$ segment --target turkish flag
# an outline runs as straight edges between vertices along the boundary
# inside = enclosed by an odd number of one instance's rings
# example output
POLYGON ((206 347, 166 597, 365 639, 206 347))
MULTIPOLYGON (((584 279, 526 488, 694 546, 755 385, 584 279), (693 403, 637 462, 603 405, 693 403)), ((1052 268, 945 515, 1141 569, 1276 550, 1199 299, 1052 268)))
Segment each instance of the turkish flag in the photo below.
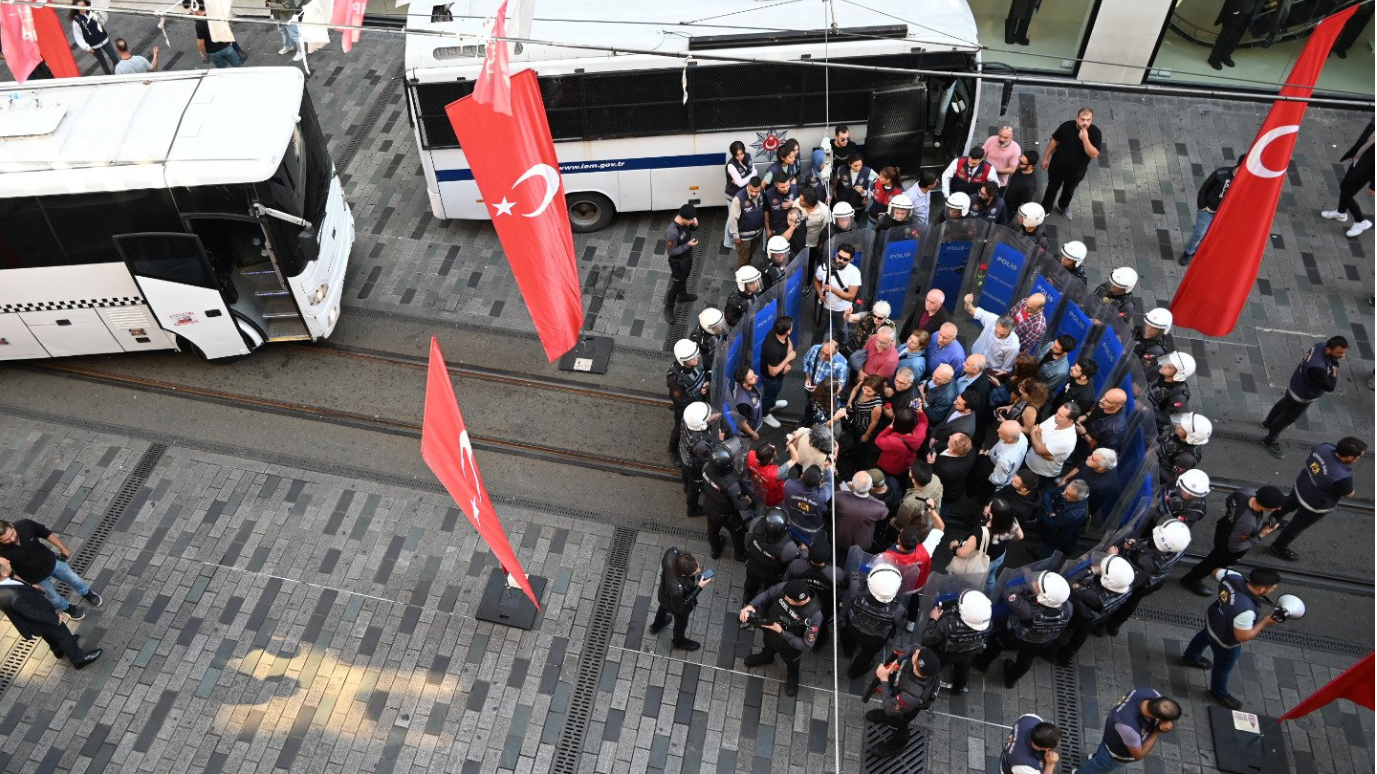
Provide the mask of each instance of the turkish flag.
POLYGON ((26 5, 2 4, 0 8, 0 49, 3 49, 7 65, 17 82, 24 83, 42 60, 38 35, 34 22, 33 8, 26 5))
POLYGON ((38 40, 38 44, 42 58, 56 78, 80 77, 80 72, 76 64, 62 24, 53 8, 49 7, 33 8, 33 18, 38 40))
MULTIPOLYGON (((367 0, 334 0, 331 23, 338 27, 361 27, 363 23, 367 0)), ((360 39, 361 31, 357 29, 340 29, 342 51, 350 52, 354 44, 360 39)))
MULTIPOLYGON (((1225 336, 1234 329, 1257 276, 1300 125, 1308 102, 1277 101, 1248 152, 1246 161, 1236 174, 1212 222, 1171 303, 1174 324, 1194 329, 1208 336, 1225 336)), ((1357 11, 1357 5, 1326 19, 1314 29, 1280 93, 1288 97, 1310 97, 1335 40, 1348 18, 1357 11)))
POLYGON ((477 80, 473 94, 475 101, 490 106, 498 113, 508 116, 512 114, 511 104, 508 43, 499 39, 505 37, 505 18, 508 4, 507 0, 503 0, 497 11, 489 39, 485 46, 484 66, 477 80))
POLYGON ((471 442, 437 340, 432 336, 421 447, 422 457, 469 519, 500 563, 504 571, 516 579, 530 600, 540 609, 540 604, 501 526, 484 484, 475 459, 471 442))
POLYGON ((1376 676, 1374 670, 1374 653, 1370 653, 1295 707, 1280 717, 1277 722, 1300 717, 1310 713, 1338 699, 1346 699, 1369 709, 1374 709, 1374 680, 1376 676))
POLYGON ((549 360, 554 362, 576 344, 584 322, 578 271, 559 168, 535 72, 526 69, 510 79, 512 115, 504 115, 470 95, 448 105, 445 109, 492 217, 493 223, 549 360))

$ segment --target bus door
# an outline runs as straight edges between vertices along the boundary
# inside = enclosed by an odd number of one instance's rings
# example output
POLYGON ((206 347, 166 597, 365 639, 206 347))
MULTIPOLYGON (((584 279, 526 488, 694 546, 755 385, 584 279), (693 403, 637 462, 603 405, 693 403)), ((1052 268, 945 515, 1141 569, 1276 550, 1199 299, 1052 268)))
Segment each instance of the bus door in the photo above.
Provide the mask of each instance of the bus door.
POLYGON ((214 359, 244 355, 250 352, 221 291, 221 285, 207 259, 200 240, 194 235, 174 233, 145 233, 113 237, 116 246, 139 287, 159 326, 192 345, 203 358, 214 359))
POLYGON ((865 142, 866 164, 877 172, 885 166, 897 166, 905 170, 916 170, 920 167, 927 125, 928 91, 926 85, 916 85, 903 88, 872 92, 865 142))
POLYGON ((253 337, 268 341, 301 340, 311 338, 274 252, 273 242, 266 236, 264 225, 254 218, 224 215, 193 215, 183 217, 186 227, 199 238, 210 265, 231 308, 241 323, 250 325, 253 337))

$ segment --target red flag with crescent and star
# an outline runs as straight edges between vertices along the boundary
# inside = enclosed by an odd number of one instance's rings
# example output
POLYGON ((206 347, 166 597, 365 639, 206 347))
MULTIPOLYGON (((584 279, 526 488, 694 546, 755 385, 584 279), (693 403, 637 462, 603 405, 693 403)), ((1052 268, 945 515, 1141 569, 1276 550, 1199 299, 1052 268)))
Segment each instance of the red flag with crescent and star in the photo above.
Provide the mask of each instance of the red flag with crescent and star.
POLYGON ((484 484, 473 452, 472 443, 461 414, 445 362, 436 339, 431 342, 421 448, 422 457, 472 523, 508 575, 514 579, 539 610, 540 604, 502 528, 484 484))
POLYGON ((1347 699, 1358 705, 1370 709, 1374 708, 1374 653, 1369 654, 1303 701, 1277 719, 1278 723, 1287 720, 1302 717, 1338 699, 1347 699))
POLYGON ((576 345, 584 322, 577 264, 559 167, 535 72, 527 69, 510 78, 510 115, 505 115, 471 95, 448 105, 445 109, 491 217, 502 246, 549 360, 553 362, 576 345))
MULTIPOLYGON (((1210 336, 1226 336, 1234 329, 1256 280, 1298 133, 1308 102, 1276 101, 1229 188, 1170 305, 1174 326, 1190 328, 1210 336)), ((1326 19, 1314 29, 1280 93, 1284 97, 1310 97, 1335 40, 1348 19, 1357 11, 1357 5, 1326 19)))

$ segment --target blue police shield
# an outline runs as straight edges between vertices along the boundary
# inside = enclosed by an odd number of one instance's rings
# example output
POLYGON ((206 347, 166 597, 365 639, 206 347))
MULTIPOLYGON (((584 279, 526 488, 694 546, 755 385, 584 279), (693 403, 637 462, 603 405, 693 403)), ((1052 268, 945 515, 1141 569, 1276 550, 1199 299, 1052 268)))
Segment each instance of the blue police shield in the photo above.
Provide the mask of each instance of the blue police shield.
POLYGON ((791 336, 793 343, 797 348, 801 327, 801 313, 807 281, 807 269, 809 261, 809 249, 805 248, 792 258, 786 267, 786 277, 782 294, 785 314, 795 321, 791 336))
POLYGON ((980 262, 977 266, 978 296, 977 306, 993 314, 1004 314, 1019 300, 1025 277, 1032 262, 1027 251, 1014 242, 1015 235, 1000 233, 994 239, 987 241, 980 262))

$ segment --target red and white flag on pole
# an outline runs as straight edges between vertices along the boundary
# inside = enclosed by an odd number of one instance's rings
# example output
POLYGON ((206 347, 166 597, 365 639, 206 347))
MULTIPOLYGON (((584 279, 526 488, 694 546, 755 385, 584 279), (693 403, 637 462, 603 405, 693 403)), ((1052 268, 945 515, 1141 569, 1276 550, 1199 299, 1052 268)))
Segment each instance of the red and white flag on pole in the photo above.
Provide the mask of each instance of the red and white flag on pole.
POLYGON ((26 5, 0 4, 0 46, 3 50, 6 63, 16 81, 23 83, 29 78, 33 71, 42 60, 38 34, 34 21, 33 9, 26 5))
POLYGON ((498 9, 485 45, 484 66, 478 78, 473 94, 474 100, 482 104, 491 106, 492 110, 506 116, 512 116, 510 85, 509 56, 509 44, 503 39, 506 35, 506 16, 509 0, 503 0, 498 9))
POLYGON ((498 560, 504 571, 515 580, 539 610, 540 604, 502 528, 482 479, 438 342, 432 336, 421 449, 422 457, 469 519, 498 560))
POLYGON ((1346 699, 1369 709, 1374 709, 1374 679, 1377 675, 1374 671, 1374 653, 1370 653, 1309 697, 1278 718, 1279 722, 1304 716, 1338 699, 1346 699))
MULTIPOLYGON (((337 27, 362 27, 368 0, 335 0, 331 12, 331 24, 337 27)), ((361 31, 357 29, 340 29, 342 51, 351 52, 353 45, 360 40, 361 31)))
MULTIPOLYGON (((1249 151, 1170 304, 1175 326, 1191 328, 1209 336, 1225 336, 1234 329, 1257 276, 1297 136, 1308 102, 1278 101, 1274 105, 1249 151)), ((1280 93, 1284 97, 1310 97, 1333 44, 1345 23, 1358 9, 1356 5, 1325 20, 1315 28, 1280 93)))
POLYGON ((494 226, 549 360, 553 362, 577 344, 583 324, 582 300, 576 261, 560 172, 535 72, 525 70, 510 78, 510 116, 496 111, 497 104, 483 104, 476 93, 448 105, 445 109, 494 222, 494 226))
POLYGON ((66 36, 66 32, 54 9, 50 7, 33 7, 33 18, 41 57, 56 78, 78 77, 80 72, 75 62, 71 47, 66 36))

